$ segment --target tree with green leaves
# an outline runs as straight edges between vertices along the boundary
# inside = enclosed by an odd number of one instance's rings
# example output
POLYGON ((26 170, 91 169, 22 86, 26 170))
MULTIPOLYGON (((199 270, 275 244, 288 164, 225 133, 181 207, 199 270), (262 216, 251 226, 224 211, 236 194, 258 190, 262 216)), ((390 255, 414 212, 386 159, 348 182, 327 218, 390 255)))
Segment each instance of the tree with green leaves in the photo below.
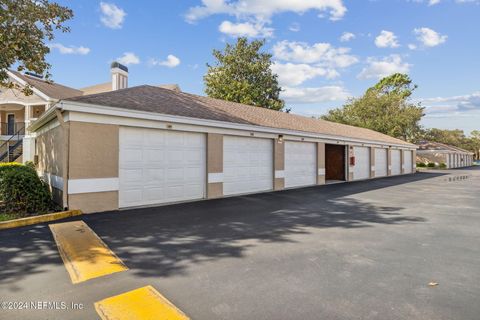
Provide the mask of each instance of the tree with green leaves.
POLYGON ((277 75, 273 73, 271 69, 272 61, 271 62, 272 55, 261 51, 266 40, 255 40, 250 42, 244 37, 240 37, 235 44, 227 44, 223 51, 213 50, 213 55, 216 60, 214 65, 207 64, 208 69, 207 73, 204 77, 205 88, 206 94, 211 97, 276 110, 283 110, 285 103, 279 97, 281 90, 277 79, 277 75))
POLYGON ((407 141, 412 141, 416 140, 421 131, 420 121, 423 115, 424 108, 419 104, 412 103, 410 98, 417 86, 413 84, 409 76, 405 74, 398 73, 382 79, 374 86, 368 89, 362 97, 350 99, 343 107, 331 110, 321 119, 371 129, 407 141))
MULTIPOLYGON (((16 70, 21 71, 28 70, 38 74, 45 74, 47 80, 50 76, 48 71, 51 66, 46 60, 45 56, 50 52, 49 48, 44 42, 54 40, 54 31, 69 32, 69 28, 63 25, 65 22, 73 17, 73 11, 54 2, 47 0, 0 0, 0 85, 8 88, 12 88, 16 85, 10 81, 6 70, 17 64, 16 70)), ((23 88, 25 94, 31 94, 31 89, 27 88, 23 88)))
POLYGON ((469 138, 465 135, 463 130, 457 129, 451 130, 445 129, 432 128, 424 130, 420 139, 428 141, 437 142, 461 148, 470 151, 474 153, 476 159, 480 159, 480 131, 476 130, 472 131, 469 138))

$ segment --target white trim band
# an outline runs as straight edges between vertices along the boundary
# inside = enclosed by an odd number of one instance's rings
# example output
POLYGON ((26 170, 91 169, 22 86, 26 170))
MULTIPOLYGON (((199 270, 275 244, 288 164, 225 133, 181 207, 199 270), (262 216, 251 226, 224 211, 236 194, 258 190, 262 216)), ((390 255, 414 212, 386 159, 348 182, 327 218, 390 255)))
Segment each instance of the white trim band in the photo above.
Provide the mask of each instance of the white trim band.
POLYGON ((208 183, 218 183, 223 182, 224 179, 223 174, 224 173, 208 173, 208 183))
POLYGON ((119 190, 119 178, 98 178, 94 179, 74 179, 68 180, 68 194, 73 194, 92 193, 96 192, 117 191, 119 190))
POLYGON ((285 171, 283 170, 275 170, 275 178, 285 178, 285 171))

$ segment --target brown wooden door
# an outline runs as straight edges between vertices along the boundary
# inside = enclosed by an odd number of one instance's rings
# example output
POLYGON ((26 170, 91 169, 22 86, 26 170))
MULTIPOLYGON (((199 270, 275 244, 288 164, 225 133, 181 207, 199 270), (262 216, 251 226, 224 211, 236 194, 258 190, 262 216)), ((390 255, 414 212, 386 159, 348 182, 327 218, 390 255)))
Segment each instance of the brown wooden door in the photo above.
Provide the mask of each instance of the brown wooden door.
POLYGON ((326 176, 326 180, 345 180, 345 146, 339 145, 333 145, 325 144, 325 156, 326 176))

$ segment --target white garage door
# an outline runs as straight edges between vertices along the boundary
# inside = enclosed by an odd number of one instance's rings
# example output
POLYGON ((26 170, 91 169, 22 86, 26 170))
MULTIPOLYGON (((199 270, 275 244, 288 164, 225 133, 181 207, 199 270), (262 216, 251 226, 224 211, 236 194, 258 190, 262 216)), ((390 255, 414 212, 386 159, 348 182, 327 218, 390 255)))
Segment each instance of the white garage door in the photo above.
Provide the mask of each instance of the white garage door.
POLYGON ((376 148, 375 151, 375 177, 382 177, 387 176, 388 172, 387 150, 387 149, 376 148))
POLYGON ((316 144, 314 143, 286 141, 285 144, 285 188, 295 187, 315 185, 317 181, 317 169, 316 144))
POLYGON ((412 151, 404 151, 404 172, 405 174, 412 173, 413 170, 412 169, 413 165, 412 160, 412 151))
POLYGON ((223 186, 223 194, 228 195, 250 193, 261 191, 273 190, 273 139, 268 139, 228 136, 224 136, 223 157, 224 161, 223 186))
POLYGON ((370 178, 370 149, 367 147, 354 147, 355 164, 354 169, 354 176, 353 174, 354 180, 356 180, 366 179, 370 178))
POLYGON ((392 175, 400 175, 401 173, 401 157, 400 150, 391 150, 391 163, 392 169, 391 167, 392 175))
POLYGON ((156 204, 197 199, 205 198, 206 172, 206 140, 203 134, 150 129, 131 128, 121 127, 120 132, 119 179, 120 183, 119 196, 119 207, 127 207, 156 204))

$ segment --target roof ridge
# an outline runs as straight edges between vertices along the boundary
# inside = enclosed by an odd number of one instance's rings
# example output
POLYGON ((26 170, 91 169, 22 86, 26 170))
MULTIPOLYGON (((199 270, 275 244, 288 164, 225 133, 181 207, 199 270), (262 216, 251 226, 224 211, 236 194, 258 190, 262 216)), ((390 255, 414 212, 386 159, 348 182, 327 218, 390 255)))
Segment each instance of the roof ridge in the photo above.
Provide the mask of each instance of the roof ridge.
POLYGON ((223 103, 228 103, 240 106, 244 106, 252 108, 261 108, 264 110, 268 110, 267 112, 287 114, 291 116, 298 117, 305 119, 313 120, 322 122, 334 125, 337 125, 352 128, 365 130, 371 132, 375 132, 375 133, 384 135, 388 137, 396 139, 405 143, 410 143, 405 141, 371 129, 362 127, 345 124, 326 120, 320 118, 310 117, 302 115, 290 113, 282 112, 284 111, 275 110, 258 106, 255 106, 221 99, 205 96, 184 92, 177 92, 183 94, 201 98, 206 99, 210 99, 222 102, 223 103))

